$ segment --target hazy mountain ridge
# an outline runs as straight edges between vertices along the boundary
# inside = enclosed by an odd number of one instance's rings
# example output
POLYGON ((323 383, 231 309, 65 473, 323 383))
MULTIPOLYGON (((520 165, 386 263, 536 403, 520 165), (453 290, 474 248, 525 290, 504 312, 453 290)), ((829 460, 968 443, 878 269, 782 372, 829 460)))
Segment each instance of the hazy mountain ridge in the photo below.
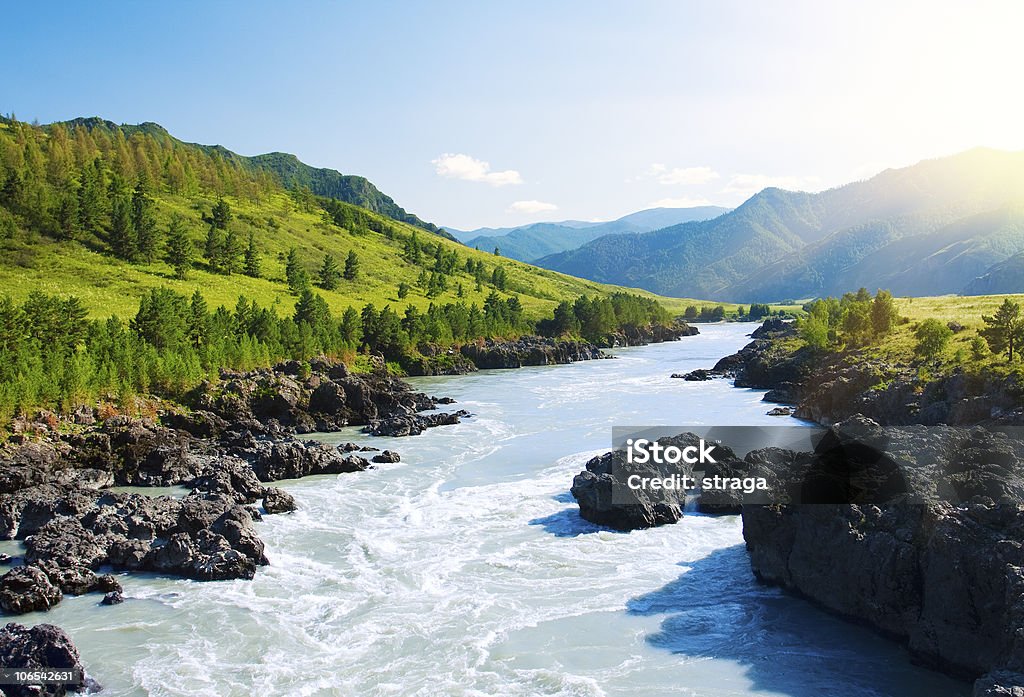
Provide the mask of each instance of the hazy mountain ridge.
POLYGON ((886 170, 873 178, 814 194, 768 188, 733 211, 714 220, 678 225, 641 236, 617 235, 595 240, 576 249, 537 259, 538 265, 597 280, 635 285, 668 295, 683 295, 744 302, 836 294, 863 286, 891 288, 896 293, 912 295, 955 293, 992 266, 1024 250, 1024 153, 1009 153, 979 148, 949 157, 925 161, 906 168, 886 170))
POLYGON ((1024 251, 988 268, 985 273, 969 282, 961 292, 965 295, 978 295, 1019 293, 1024 286, 1024 251))
POLYGON ((613 221, 601 222, 566 221, 560 222, 541 222, 512 228, 486 229, 456 233, 456 237, 468 246, 489 252, 499 247, 503 256, 529 262, 554 253, 573 249, 602 236, 621 233, 645 233, 656 229, 689 221, 711 219, 731 210, 713 205, 688 208, 663 208, 649 209, 629 214, 613 221))

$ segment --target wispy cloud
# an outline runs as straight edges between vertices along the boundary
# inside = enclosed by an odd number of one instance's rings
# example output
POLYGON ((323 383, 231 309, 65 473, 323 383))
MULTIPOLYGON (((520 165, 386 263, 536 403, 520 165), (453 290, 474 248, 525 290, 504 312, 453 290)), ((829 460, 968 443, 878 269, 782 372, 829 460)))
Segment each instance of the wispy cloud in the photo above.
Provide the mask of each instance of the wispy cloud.
POLYGON ((684 167, 686 168, 675 167, 671 168, 662 163, 654 163, 638 176, 625 180, 629 182, 654 180, 663 185, 678 186, 701 185, 720 178, 720 174, 709 166, 684 167))
POLYGON ((712 205, 711 201, 702 197, 684 197, 664 198, 650 203, 648 207, 655 208, 688 208, 702 206, 712 205))
POLYGON ((814 176, 774 176, 759 174, 737 174, 730 179, 721 193, 734 193, 746 195, 751 195, 769 187, 775 187, 783 189, 800 191, 805 190, 814 190, 820 186, 820 180, 814 176))
POLYGON ((513 202, 505 212, 512 213, 521 213, 534 214, 542 212, 553 211, 558 209, 557 205, 551 203, 535 200, 524 200, 513 202))
POLYGON ((519 172, 515 170, 492 171, 489 163, 465 154, 458 154, 446 153, 431 161, 437 174, 444 177, 477 182, 482 182, 495 186, 502 186, 522 183, 522 178, 519 172))

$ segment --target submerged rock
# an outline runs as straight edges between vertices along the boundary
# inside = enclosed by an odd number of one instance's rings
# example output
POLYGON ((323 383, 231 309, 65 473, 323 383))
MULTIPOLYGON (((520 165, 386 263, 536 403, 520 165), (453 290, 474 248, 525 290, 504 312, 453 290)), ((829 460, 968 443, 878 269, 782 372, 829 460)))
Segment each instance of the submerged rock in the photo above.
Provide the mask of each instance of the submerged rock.
POLYGON ((107 606, 124 603, 124 599, 121 591, 115 591, 117 590, 106 593, 100 603, 107 606))
POLYGON ((389 450, 384 450, 383 452, 371 458, 372 462, 377 463, 395 463, 400 462, 401 458, 397 452, 389 450))

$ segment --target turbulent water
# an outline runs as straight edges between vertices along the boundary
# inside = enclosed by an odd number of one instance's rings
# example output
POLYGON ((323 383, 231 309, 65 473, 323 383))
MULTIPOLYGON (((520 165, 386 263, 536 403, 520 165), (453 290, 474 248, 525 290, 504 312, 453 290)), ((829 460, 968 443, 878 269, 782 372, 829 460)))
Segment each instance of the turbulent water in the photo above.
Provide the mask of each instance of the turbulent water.
POLYGON ((679 424, 778 424, 756 391, 732 389, 723 381, 693 383, 668 379, 668 374, 707 366, 742 345, 749 326, 719 324, 678 342, 619 351, 617 360, 416 380, 417 388, 453 396, 476 417, 408 439, 371 439, 353 431, 320 437, 331 442, 354 440, 400 451, 403 462, 364 473, 318 477, 283 483, 302 507, 296 514, 268 516, 258 527, 271 563, 251 581, 201 583, 142 575, 122 575, 126 603, 100 608, 97 595, 67 599, 51 612, 24 617, 25 621, 57 623, 69 631, 106 695, 792 695, 892 695, 902 697, 967 694, 966 686, 913 666, 902 648, 753 581, 737 517, 689 516, 674 526, 622 534, 599 529, 581 520, 567 489, 587 459, 610 445, 612 425, 679 424))

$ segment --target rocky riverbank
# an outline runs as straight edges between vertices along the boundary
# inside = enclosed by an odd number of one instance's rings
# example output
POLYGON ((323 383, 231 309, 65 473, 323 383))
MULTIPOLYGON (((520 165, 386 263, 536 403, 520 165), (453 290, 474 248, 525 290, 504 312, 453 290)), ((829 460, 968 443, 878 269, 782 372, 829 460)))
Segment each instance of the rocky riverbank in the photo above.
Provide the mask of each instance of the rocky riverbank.
MULTIPOLYGON (((1012 675, 1024 669, 1024 501, 1024 441, 980 429, 914 426, 885 428, 863 417, 854 417, 830 429, 831 445, 841 447, 849 459, 869 471, 899 473, 905 491, 860 490, 861 503, 742 506, 744 534, 754 573, 763 581, 797 593, 836 613, 864 622, 906 643, 916 658, 943 671, 979 679, 975 694, 1011 694, 1009 688, 1022 689, 1021 675, 1012 675), (1008 691, 993 691, 993 680, 1008 691)), ((806 486, 800 466, 775 467, 776 475, 792 486, 806 486)))
POLYGON ((797 328, 790 322, 771 318, 750 336, 754 340, 735 354, 722 359, 710 370, 696 370, 682 377, 692 381, 721 377, 733 379, 735 386, 769 390, 764 400, 795 406, 794 416, 828 425, 859 414, 885 425, 938 424, 966 426, 978 424, 1024 425, 1024 383, 1019 375, 1004 377, 970 373, 957 369, 948 375, 926 380, 910 367, 885 362, 860 351, 821 353, 794 342, 797 328))
MULTIPOLYGON (((754 503, 740 492, 702 492, 696 508, 702 513, 742 514, 744 535, 754 573, 762 582, 782 587, 840 615, 863 622, 905 643, 917 659, 942 671, 977 680, 977 695, 1011 695, 1010 688, 1021 689, 1024 663, 1024 443, 1021 432, 1001 433, 979 428, 909 426, 885 427, 859 415, 828 428, 809 453, 773 448, 756 449, 740 459, 725 445, 715 447, 716 464, 705 475, 764 477, 770 484, 769 503, 754 503)), ((626 473, 664 477, 655 466, 627 467, 623 452, 615 451, 590 460, 571 487, 584 519, 624 531, 676 522, 683 516, 685 492, 631 491, 625 485, 626 473)), ((685 434, 658 440, 663 446, 693 444, 698 436, 685 434)))
POLYGON ((596 360, 610 357, 600 349, 644 345, 675 340, 700 333, 697 328, 681 320, 668 325, 628 326, 608 335, 596 343, 528 335, 511 340, 484 339, 455 348, 447 348, 428 345, 419 346, 419 350, 423 357, 405 366, 411 375, 438 375, 463 374, 482 369, 510 369, 532 366, 567 364, 585 360, 596 360))
MULTIPOLYGON (((773 490, 770 506, 717 491, 711 501, 703 494, 695 507, 705 513, 742 513, 744 534, 754 573, 762 582, 781 586, 841 615, 869 625, 907 644, 917 659, 941 670, 975 680, 975 696, 1024 694, 1024 499, 1024 432, 1012 428, 1024 424, 1024 387, 1017 378, 996 378, 959 372, 924 382, 908 367, 887 364, 859 353, 819 354, 799 344, 793 324, 771 319, 752 334, 750 344, 707 369, 676 376, 693 381, 730 377, 736 386, 767 389, 766 400, 795 406, 795 416, 831 426, 813 453, 768 448, 753 451, 741 459, 723 452, 718 470, 735 475, 766 477, 773 490)), ((683 513, 683 498, 641 495, 627 505, 613 505, 611 491, 624 486, 613 453, 592 460, 572 485, 583 518, 623 530, 675 522, 683 513)))
MULTIPOLYGON (((199 580, 251 579, 259 567, 269 563, 255 525, 265 515, 293 511, 297 505, 289 494, 266 483, 311 475, 358 472, 374 466, 351 443, 336 447, 295 438, 295 434, 362 425, 370 434, 409 435, 434 426, 456 423, 468 412, 434 412, 439 405, 453 402, 413 391, 407 383, 383 373, 351 374, 343 364, 319 360, 306 364, 294 362, 244 373, 223 372, 216 383, 205 383, 188 398, 193 410, 171 407, 151 418, 132 418, 80 408, 70 420, 46 413, 16 423, 16 432, 0 450, 0 539, 23 540, 25 555, 2 560, 13 567, 0 577, 0 610, 11 615, 49 609, 67 594, 104 593, 103 605, 124 600, 115 572, 144 570, 199 580), (185 485, 190 491, 182 498, 110 491, 116 485, 149 486, 185 485)), ((0 634, 0 654, 25 641, 24 632, 13 630, 0 634)), ((373 456, 373 462, 397 462, 399 455, 389 450, 373 456)))

